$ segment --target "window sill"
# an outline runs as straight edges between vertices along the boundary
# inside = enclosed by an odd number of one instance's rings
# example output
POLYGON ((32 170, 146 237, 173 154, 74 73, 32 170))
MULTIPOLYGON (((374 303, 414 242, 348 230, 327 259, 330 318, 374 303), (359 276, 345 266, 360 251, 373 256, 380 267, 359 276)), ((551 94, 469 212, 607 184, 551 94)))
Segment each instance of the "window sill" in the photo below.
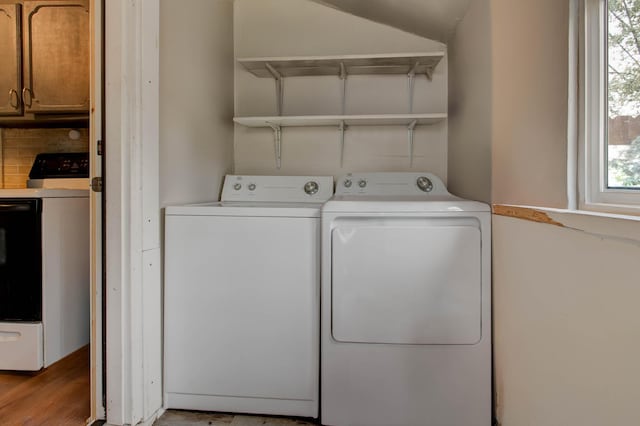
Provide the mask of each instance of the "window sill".
POLYGON ((581 205, 580 209, 575 212, 583 212, 586 214, 591 214, 604 217, 619 218, 623 219, 634 220, 633 218, 640 218, 640 205, 621 204, 609 203, 600 203, 593 202, 589 203, 585 203, 581 205))
POLYGON ((595 211, 559 209, 533 206, 499 205, 493 205, 492 211, 496 215, 509 217, 553 225, 564 228, 588 233, 598 237, 619 239, 632 242, 637 245, 640 241, 640 210, 637 215, 610 213, 595 211))

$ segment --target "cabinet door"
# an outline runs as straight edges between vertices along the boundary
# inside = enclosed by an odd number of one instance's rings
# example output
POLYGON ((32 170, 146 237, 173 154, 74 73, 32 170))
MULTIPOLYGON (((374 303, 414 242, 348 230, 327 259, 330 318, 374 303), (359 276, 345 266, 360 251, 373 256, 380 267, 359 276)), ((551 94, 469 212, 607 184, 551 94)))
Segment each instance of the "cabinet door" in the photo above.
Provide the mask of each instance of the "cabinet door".
POLYGON ((21 88, 21 30, 20 26, 21 22, 21 6, 18 4, 0 4, 0 55, 2 59, 0 61, 0 116, 22 115, 22 105, 20 97, 21 88))
POLYGON ((36 113, 53 113, 88 112, 90 103, 89 86, 89 59, 90 55, 89 8, 88 0, 41 1, 25 1, 23 6, 24 68, 24 78, 23 101, 25 111, 36 113))

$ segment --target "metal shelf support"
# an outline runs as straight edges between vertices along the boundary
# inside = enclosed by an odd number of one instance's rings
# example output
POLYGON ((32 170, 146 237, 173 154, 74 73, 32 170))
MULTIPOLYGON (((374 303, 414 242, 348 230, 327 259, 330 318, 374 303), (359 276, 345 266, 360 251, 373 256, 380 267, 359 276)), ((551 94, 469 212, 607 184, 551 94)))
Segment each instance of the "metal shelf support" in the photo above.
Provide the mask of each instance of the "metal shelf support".
POLYGON ((408 110, 411 115, 413 111, 414 87, 416 71, 420 63, 416 61, 414 65, 407 75, 408 93, 408 110))
POLYGON ((432 81, 433 75, 435 68, 434 66, 430 66, 425 69, 425 74, 428 80, 431 81, 432 81))
POLYGON ((340 132, 340 166, 342 169, 344 161, 345 137, 345 131, 347 127, 344 121, 341 121, 339 126, 338 128, 340 132))
POLYGON ((275 83, 276 94, 277 104, 277 113, 280 117, 283 113, 284 79, 280 73, 270 64, 267 62, 265 66, 274 79, 275 83))
POLYGON ((407 128, 408 134, 408 148, 409 166, 412 167, 413 165, 413 156, 414 134, 414 130, 417 123, 417 120, 413 120, 412 122, 408 124, 407 128))
POLYGON ((341 79, 342 85, 342 92, 341 107, 342 115, 345 115, 346 105, 346 91, 347 73, 346 68, 343 62, 340 62, 340 73, 339 78, 341 79))
POLYGON ((281 153, 282 137, 281 126, 273 123, 268 123, 272 129, 274 133, 274 147, 276 167, 277 169, 281 169, 281 153))

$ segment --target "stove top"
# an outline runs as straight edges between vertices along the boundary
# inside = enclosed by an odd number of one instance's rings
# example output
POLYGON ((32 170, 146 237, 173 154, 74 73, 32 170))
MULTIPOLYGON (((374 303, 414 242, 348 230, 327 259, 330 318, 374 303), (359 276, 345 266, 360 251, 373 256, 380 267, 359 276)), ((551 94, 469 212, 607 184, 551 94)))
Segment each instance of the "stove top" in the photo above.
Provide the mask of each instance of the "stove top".
POLYGON ((41 153, 37 155, 29 174, 29 179, 49 179, 54 178, 58 179, 73 178, 89 178, 89 152, 77 152, 75 153, 41 153))
POLYGON ((41 153, 37 155, 29 174, 29 180, 27 180, 27 188, 75 189, 89 189, 89 152, 76 152, 74 153, 41 153))

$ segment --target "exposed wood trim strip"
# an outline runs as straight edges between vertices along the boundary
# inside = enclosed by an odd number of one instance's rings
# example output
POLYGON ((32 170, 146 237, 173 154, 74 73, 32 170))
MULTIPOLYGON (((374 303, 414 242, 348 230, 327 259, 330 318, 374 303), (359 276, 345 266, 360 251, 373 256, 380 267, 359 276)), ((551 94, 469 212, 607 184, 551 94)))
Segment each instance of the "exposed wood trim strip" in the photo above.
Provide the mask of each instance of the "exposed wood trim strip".
POLYGON ((546 212, 539 210, 524 207, 494 204, 492 207, 493 214, 521 219, 541 223, 549 224, 564 227, 564 225, 548 216, 546 212))

